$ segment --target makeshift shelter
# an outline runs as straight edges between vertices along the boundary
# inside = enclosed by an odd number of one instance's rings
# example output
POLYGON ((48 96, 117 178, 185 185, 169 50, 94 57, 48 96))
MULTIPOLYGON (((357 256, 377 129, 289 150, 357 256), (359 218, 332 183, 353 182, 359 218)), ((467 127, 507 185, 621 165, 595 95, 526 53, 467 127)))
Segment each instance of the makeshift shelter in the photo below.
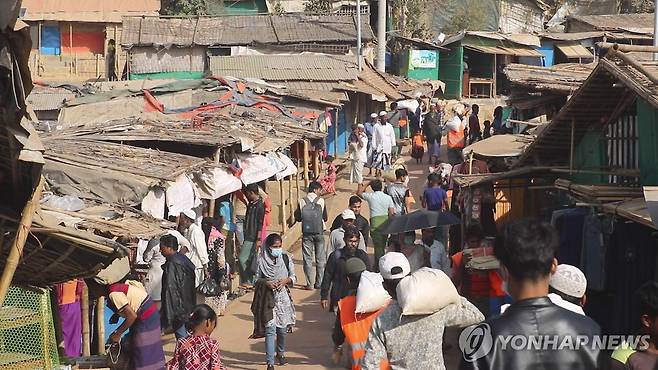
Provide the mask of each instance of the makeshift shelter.
MULTIPOLYGON (((207 63, 207 56, 229 56, 244 53, 270 53, 272 48, 296 54, 306 51, 330 53, 346 55, 356 42, 356 17, 352 15, 322 15, 282 14, 280 15, 266 15, 190 18, 128 17, 124 19, 124 32, 121 44, 130 54, 129 71, 130 79, 159 78, 198 78, 213 67, 207 63)), ((374 37, 367 17, 362 17, 362 42, 369 43, 374 37)))
POLYGON ((595 44, 607 38, 608 33, 603 31, 591 31, 587 32, 558 33, 556 32, 543 32, 537 33, 541 40, 541 45, 539 51, 544 55, 544 66, 547 67, 563 63, 592 63, 595 57, 595 44))
POLYGON ((605 41, 610 41, 640 45, 651 45, 654 26, 654 14, 650 13, 640 13, 638 14, 616 14, 594 15, 579 15, 567 17, 566 22, 566 32, 571 33, 583 32, 606 31, 605 41))
POLYGON ((24 0, 21 6, 23 10, 22 19, 31 26, 30 32, 33 43, 29 65, 35 77, 57 79, 90 79, 107 78, 108 64, 108 45, 111 39, 117 44, 114 66, 115 73, 120 77, 127 55, 118 47, 122 34, 122 16, 134 16, 157 15, 160 8, 160 0, 105 1, 101 0, 90 0, 82 2, 73 0, 24 0))
POLYGON ((493 32, 485 32, 465 31, 447 38, 441 46, 448 48, 448 51, 442 51, 440 56, 439 77, 446 85, 445 96, 450 98, 473 97, 494 97, 506 91, 507 85, 504 77, 500 72, 504 66, 513 63, 541 65, 542 54, 534 49, 540 45, 538 37, 530 35, 509 35, 493 32))

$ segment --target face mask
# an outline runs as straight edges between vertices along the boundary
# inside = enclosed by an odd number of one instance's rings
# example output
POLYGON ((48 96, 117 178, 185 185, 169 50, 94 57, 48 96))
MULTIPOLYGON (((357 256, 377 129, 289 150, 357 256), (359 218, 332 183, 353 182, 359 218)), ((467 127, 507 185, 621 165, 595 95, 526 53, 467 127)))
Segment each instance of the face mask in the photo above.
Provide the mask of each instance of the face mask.
POLYGON ((274 248, 273 250, 272 248, 270 252, 273 257, 278 257, 282 256, 283 251, 282 248, 274 248))

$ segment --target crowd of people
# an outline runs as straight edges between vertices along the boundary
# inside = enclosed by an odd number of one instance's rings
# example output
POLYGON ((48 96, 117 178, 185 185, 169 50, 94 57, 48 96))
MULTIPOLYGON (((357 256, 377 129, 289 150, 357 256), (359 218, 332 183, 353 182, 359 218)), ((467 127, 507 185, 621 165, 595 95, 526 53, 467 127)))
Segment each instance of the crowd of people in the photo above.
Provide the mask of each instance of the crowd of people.
MULTIPOLYGON (((601 334, 600 326, 585 314, 587 278, 577 267, 559 263, 556 258, 559 238, 551 225, 538 220, 521 220, 508 225, 499 233, 487 231, 487 226, 474 220, 458 230, 442 224, 408 227, 393 234, 388 230, 392 220, 415 217, 419 212, 434 213, 462 212, 450 177, 463 170, 463 146, 506 131, 501 109, 496 108, 492 124, 485 123, 482 131, 478 106, 453 105, 449 120, 442 101, 430 100, 428 105, 419 100, 418 110, 373 113, 369 122, 356 126, 349 140, 350 182, 357 184, 345 208, 330 223, 327 197, 336 193, 337 168, 328 157, 326 176, 311 182, 292 216, 301 224, 303 280, 297 277, 294 264, 281 235, 267 232, 271 203, 262 188, 255 183, 218 200, 217 212, 203 216, 191 209, 177 214, 178 228, 148 243, 142 257, 150 266, 143 285, 127 274, 113 278, 102 276, 87 280, 90 296, 107 296, 110 309, 124 320, 109 336, 110 349, 122 345, 133 369, 224 370, 218 341, 211 337, 229 299, 253 291, 252 309, 254 329, 251 338, 265 338, 264 360, 268 370, 287 364, 286 339, 297 323, 296 309, 291 291, 294 285, 318 293, 320 306, 329 312, 327 323, 332 325, 333 361, 352 369, 445 369, 444 350, 455 343, 445 330, 449 327, 485 326, 493 338, 520 335, 593 338, 601 334), (411 190, 409 173, 400 160, 402 139, 418 137, 430 160, 422 193, 417 196, 411 190), (177 343, 173 357, 165 364, 161 333, 174 333, 177 343), (439 147, 443 136, 447 136, 447 156, 443 158, 439 147), (233 290, 232 279, 239 279, 239 289, 233 290), (363 171, 368 166, 371 172, 366 181, 363 171)), ((495 344, 485 353, 463 351, 461 369, 594 369, 608 366, 617 369, 649 369, 658 365, 658 282, 644 285, 637 293, 642 333, 650 337, 648 349, 620 346, 612 354, 589 346, 557 351, 551 348, 507 350, 495 344)), ((60 310, 69 310, 80 285, 62 285, 60 310)), ((470 330, 460 346, 482 343, 478 331, 470 330)), ((488 171, 481 164, 470 162, 470 171, 488 171)))

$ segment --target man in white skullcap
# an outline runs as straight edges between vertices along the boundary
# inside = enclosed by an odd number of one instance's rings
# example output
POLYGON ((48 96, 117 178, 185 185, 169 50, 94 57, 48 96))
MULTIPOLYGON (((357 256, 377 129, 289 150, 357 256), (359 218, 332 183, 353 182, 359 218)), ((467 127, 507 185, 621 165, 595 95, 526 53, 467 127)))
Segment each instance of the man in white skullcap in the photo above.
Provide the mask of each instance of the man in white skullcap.
POLYGON ((376 159, 376 152, 373 145, 374 139, 374 133, 377 127, 381 125, 379 121, 379 115, 375 112, 371 113, 369 122, 366 122, 364 126, 366 134, 368 139, 367 154, 368 158, 367 167, 370 167, 369 176, 372 176, 373 167, 375 167, 374 163, 376 159))
POLYGON ((180 253, 184 255, 190 259, 196 268, 195 274, 196 286, 199 286, 203 281, 206 275, 207 265, 209 261, 207 245, 205 239, 205 235, 200 227, 194 222, 196 218, 196 214, 193 210, 189 209, 180 213, 179 222, 179 230, 189 242, 190 248, 184 246, 180 249, 180 253))
POLYGON ((391 157, 393 148, 396 144, 395 132, 392 125, 386 121, 387 111, 381 111, 379 115, 381 123, 379 126, 375 126, 373 137, 373 152, 375 152, 377 157, 377 162, 375 165, 377 171, 377 175, 380 176, 382 170, 388 170, 391 164, 391 157))
MULTIPOLYGON (((561 264, 557 266, 555 273, 551 277, 549 281, 549 291, 548 298, 555 304, 570 311, 586 316, 583 309, 586 302, 586 295, 587 281, 583 272, 578 268, 574 266, 566 264, 561 264)), ((505 311, 510 304, 501 306, 501 313, 505 311)))

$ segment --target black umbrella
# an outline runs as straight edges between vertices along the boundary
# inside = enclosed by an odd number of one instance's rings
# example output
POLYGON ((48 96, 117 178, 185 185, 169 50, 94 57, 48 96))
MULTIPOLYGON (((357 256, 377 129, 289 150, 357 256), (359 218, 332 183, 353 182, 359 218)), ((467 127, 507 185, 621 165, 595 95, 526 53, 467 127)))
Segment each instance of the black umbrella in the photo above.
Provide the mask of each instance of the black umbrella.
POLYGON ((433 228, 438 226, 458 224, 461 222, 459 218, 450 212, 445 212, 429 211, 424 209, 400 216, 396 216, 386 221, 382 228, 384 234, 397 234, 405 232, 433 228))

